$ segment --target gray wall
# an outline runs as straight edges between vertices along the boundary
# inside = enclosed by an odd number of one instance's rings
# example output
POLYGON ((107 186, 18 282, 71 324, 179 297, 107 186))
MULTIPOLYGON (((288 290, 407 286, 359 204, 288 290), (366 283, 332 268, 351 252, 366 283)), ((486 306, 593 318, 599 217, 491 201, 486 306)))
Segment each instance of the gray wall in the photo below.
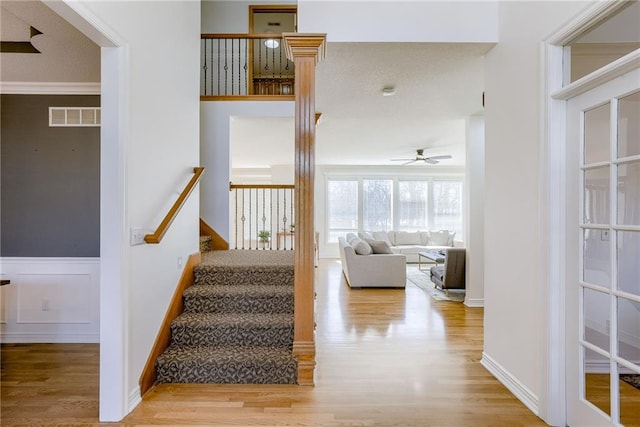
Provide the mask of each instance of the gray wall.
POLYGON ((99 96, 17 95, 5 95, 0 97, 1 109, 0 153, 1 157, 0 206, 0 257, 98 257, 100 244, 100 127, 48 127, 48 107, 100 106, 99 96))

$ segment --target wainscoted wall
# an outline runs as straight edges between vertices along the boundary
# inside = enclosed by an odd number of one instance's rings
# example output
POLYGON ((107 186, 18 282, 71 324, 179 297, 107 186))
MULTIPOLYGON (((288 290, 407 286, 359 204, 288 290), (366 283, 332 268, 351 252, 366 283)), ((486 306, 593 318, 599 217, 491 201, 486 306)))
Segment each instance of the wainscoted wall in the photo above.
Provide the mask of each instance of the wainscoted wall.
POLYGON ((99 342, 100 194, 100 127, 49 127, 49 107, 100 107, 100 97, 96 95, 38 95, 2 94, 1 163, 1 202, 0 269, 2 278, 11 280, 11 284, 0 288, 0 339, 4 342, 99 342))
POLYGON ((100 258, 0 258, 1 278, 10 280, 12 284, 0 287, 0 340, 5 343, 38 342, 58 343, 73 342, 99 342, 99 280, 100 258))

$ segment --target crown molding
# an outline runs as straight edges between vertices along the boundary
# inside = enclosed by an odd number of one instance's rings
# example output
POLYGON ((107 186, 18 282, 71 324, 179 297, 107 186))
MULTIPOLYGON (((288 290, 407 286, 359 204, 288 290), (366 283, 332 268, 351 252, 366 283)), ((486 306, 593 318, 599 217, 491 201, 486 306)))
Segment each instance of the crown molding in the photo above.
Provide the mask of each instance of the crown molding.
POLYGON ((0 94, 26 94, 53 95, 100 95, 101 91, 101 86, 99 82, 94 83, 90 82, 86 83, 62 82, 0 82, 0 94))

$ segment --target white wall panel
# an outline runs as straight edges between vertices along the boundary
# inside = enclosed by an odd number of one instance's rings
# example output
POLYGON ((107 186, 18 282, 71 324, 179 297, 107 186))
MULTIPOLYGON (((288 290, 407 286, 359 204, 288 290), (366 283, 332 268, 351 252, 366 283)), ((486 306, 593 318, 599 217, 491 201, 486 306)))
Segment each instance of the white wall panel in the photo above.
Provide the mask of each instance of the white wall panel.
POLYGON ((16 305, 17 314, 16 323, 90 323, 91 319, 90 307, 91 283, 91 274, 53 274, 41 273, 39 274, 18 274, 16 281, 16 288, 17 292, 16 305))
POLYGON ((1 262, 3 271, 2 278, 11 280, 11 284, 2 287, 0 305, 0 336, 3 342, 99 342, 99 282, 100 262, 98 258, 3 258, 1 262))

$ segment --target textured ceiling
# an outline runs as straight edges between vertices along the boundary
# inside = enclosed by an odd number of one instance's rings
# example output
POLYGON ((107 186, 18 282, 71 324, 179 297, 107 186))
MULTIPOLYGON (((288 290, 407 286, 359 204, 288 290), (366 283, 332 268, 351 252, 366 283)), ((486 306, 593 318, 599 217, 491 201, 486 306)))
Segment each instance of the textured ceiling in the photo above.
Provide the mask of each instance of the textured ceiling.
POLYGON ((391 164, 389 159, 411 157, 417 148, 425 148, 425 156, 451 154, 455 158, 441 162, 450 165, 464 165, 465 117, 482 112, 483 72, 483 56, 492 46, 484 44, 370 43, 330 43, 326 60, 318 64, 316 94, 317 110, 323 113, 317 132, 317 155, 319 163, 358 164, 365 158, 369 164, 391 164), (382 96, 383 87, 395 87, 396 93, 392 96, 382 96))
MULTIPOLYGON (((344 165, 398 165, 389 159, 414 157, 416 148, 425 148, 425 156, 451 154, 454 159, 441 161, 442 166, 465 165, 465 119, 470 115, 482 113, 483 73, 483 56, 493 46, 488 44, 368 43, 328 43, 326 60, 318 64, 316 76, 316 108, 322 115, 316 131, 316 163, 321 164, 344 165), (397 90, 394 96, 382 96, 382 88, 393 86, 397 90)), ((234 168, 265 167, 267 158, 277 164, 287 163, 292 158, 288 151, 293 144, 293 120, 256 118, 242 119, 243 132, 232 135, 232 156, 234 168), (269 147, 269 151, 263 159, 251 159, 245 155, 255 149, 255 141, 261 141, 260 147, 269 147)))

